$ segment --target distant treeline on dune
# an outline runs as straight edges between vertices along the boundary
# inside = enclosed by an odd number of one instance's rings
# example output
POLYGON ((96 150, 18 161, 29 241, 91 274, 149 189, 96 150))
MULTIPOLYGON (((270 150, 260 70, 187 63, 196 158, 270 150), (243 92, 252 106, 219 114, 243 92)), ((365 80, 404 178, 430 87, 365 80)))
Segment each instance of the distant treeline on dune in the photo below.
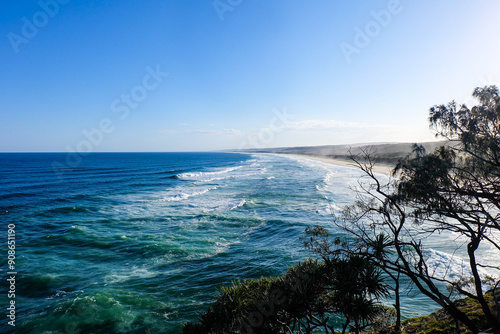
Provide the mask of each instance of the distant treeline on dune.
MULTIPOLYGON (((291 147, 269 148, 261 148, 241 150, 244 152, 263 153, 292 154, 314 156, 343 160, 350 160, 350 155, 358 156, 363 156, 365 152, 370 152, 372 156, 376 157, 377 162, 389 165, 393 165, 397 163, 399 159, 404 157, 412 151, 414 143, 377 143, 373 144, 334 145, 316 146, 291 147)), ((437 148, 448 143, 445 141, 430 142, 418 143, 424 147, 427 152, 432 152, 437 148)))

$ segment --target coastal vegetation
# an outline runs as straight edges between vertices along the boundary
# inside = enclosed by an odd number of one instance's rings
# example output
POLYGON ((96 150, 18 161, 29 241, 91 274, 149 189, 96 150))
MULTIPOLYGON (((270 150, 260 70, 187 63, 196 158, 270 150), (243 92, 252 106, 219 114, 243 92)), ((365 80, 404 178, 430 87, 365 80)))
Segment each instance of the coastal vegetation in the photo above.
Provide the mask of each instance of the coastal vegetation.
POLYGON ((303 242, 306 248, 311 250, 316 256, 289 268, 287 272, 279 277, 239 281, 228 287, 222 287, 214 303, 196 322, 185 324, 183 333, 321 333, 373 331, 451 333, 488 331, 500 334, 500 282, 499 278, 500 240, 500 100, 498 88, 493 86, 474 89, 473 97, 477 99, 477 105, 470 107, 453 102, 432 107, 429 116, 430 127, 447 143, 428 153, 424 146, 415 144, 410 154, 399 160, 389 181, 383 183, 373 170, 378 157, 367 149, 350 156, 364 174, 355 190, 358 200, 333 218, 339 235, 320 226, 307 227, 303 242), (457 246, 456 253, 462 252, 466 270, 459 278, 437 271, 433 267, 426 243, 429 238, 450 235, 464 246, 457 246), (402 319, 400 295, 410 289, 416 289, 443 309, 433 315, 412 321, 402 319), (485 249, 498 261, 488 262, 479 255, 485 249), (394 304, 387 308, 389 298, 394 304))

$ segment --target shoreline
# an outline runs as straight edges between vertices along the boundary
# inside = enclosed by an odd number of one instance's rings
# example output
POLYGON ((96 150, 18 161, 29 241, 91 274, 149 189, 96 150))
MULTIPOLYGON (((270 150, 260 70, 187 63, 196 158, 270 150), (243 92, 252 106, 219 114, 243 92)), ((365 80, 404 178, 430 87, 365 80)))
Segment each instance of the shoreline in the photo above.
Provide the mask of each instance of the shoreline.
MULTIPOLYGON (((278 153, 282 155, 294 157, 306 158, 312 160, 318 161, 338 166, 351 168, 358 169, 358 168, 351 160, 336 159, 323 156, 310 155, 304 154, 296 154, 278 153)), ((377 173, 383 174, 391 177, 394 166, 391 166, 383 164, 377 164, 373 166, 373 171, 377 173)))

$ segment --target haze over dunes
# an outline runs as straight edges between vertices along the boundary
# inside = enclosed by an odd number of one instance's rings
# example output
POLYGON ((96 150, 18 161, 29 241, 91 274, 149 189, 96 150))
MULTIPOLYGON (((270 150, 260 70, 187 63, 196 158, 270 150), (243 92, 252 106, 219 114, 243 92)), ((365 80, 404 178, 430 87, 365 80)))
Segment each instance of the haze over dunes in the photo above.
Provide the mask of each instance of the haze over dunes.
MULTIPOLYGON (((318 158, 333 159, 340 163, 343 161, 347 163, 352 162, 350 158, 351 154, 355 156, 362 156, 364 152, 370 152, 376 159, 377 164, 393 167, 395 163, 397 163, 399 159, 404 157, 412 151, 412 147, 415 143, 383 143, 365 144, 342 145, 307 146, 297 147, 263 148, 242 150, 246 152, 263 153, 288 154, 299 155, 311 158, 318 158)), ((427 152, 431 152, 440 146, 446 144, 445 140, 444 141, 430 142, 418 143, 425 148, 427 152)))

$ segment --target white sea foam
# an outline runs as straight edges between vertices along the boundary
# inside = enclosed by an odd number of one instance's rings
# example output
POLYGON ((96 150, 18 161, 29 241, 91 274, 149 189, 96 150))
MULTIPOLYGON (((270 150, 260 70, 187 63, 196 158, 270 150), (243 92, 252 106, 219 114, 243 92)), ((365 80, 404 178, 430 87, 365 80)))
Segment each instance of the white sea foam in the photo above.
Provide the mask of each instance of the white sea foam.
POLYGON ((200 249, 190 254, 186 257, 186 260, 195 260, 206 259, 211 258, 221 253, 225 252, 233 245, 237 244, 241 242, 238 238, 230 241, 222 237, 215 238, 217 239, 203 240, 208 241, 212 244, 209 249, 200 249))
POLYGON ((445 278, 454 280, 465 276, 470 276, 471 272, 466 263, 465 260, 460 257, 456 256, 440 251, 432 249, 429 249, 425 254, 427 258, 427 262, 429 269, 430 274, 438 278, 445 278))
POLYGON ((189 180, 199 182, 209 182, 227 179, 232 178, 242 178, 262 174, 266 172, 268 168, 262 167, 257 163, 253 163, 248 166, 241 166, 219 169, 213 171, 203 172, 189 173, 185 173, 177 175, 178 179, 189 180))
MULTIPOLYGON (((433 249, 429 249, 425 254, 430 273, 435 277, 444 279, 457 280, 460 278, 473 276, 469 266, 468 260, 456 255, 454 255, 433 249)), ((498 276, 498 271, 494 272, 485 268, 478 268, 479 274, 484 277, 487 275, 498 276)))
POLYGON ((199 210, 203 212, 227 212, 233 210, 242 206, 246 203, 246 199, 237 199, 218 196, 217 198, 213 198, 209 201, 200 201, 197 203, 193 203, 197 208, 199 210))
POLYGON ((166 193, 162 199, 164 201, 170 202, 171 201, 182 201, 194 196, 202 195, 210 191, 219 188, 216 186, 212 187, 206 187, 176 188, 170 190, 166 193))
POLYGON ((214 171, 206 172, 184 173, 177 175, 179 179, 199 181, 210 181, 214 180, 223 179, 229 176, 231 176, 231 172, 235 171, 242 168, 243 166, 234 167, 218 169, 214 171))
POLYGON ((246 200, 244 199, 240 199, 242 200, 234 200, 229 202, 229 203, 219 206, 218 208, 221 208, 224 212, 233 210, 242 206, 246 203, 246 200))
POLYGON ((118 273, 107 275, 104 279, 104 280, 107 284, 118 283, 133 279, 141 278, 142 279, 151 278, 157 275, 157 273, 150 271, 147 269, 142 268, 138 268, 134 266, 131 270, 127 270, 127 273, 118 273))
POLYGON ((229 211, 233 210, 242 206, 246 203, 246 200, 242 199, 242 200, 237 201, 231 204, 231 205, 228 211, 229 211))

